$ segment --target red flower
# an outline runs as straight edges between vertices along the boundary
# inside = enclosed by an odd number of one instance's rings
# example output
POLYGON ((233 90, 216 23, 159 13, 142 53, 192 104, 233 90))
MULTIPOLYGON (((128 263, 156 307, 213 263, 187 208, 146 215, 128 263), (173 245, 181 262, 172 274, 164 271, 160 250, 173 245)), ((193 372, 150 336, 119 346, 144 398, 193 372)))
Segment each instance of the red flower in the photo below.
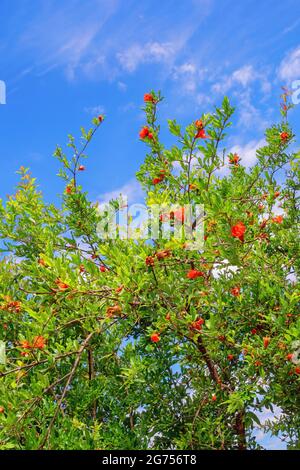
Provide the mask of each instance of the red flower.
POLYGON ((154 138, 153 134, 149 132, 148 137, 148 139, 153 140, 154 138))
POLYGON ((107 307, 106 312, 107 317, 110 318, 116 315, 121 315, 122 311, 122 310, 120 305, 116 304, 116 305, 109 307, 107 307))
POLYGON ((171 317, 170 313, 167 313, 165 317, 166 320, 169 321, 170 321, 171 317))
POLYGON ((283 143, 284 143, 288 140, 290 136, 289 137, 289 133, 285 132, 283 132, 280 134, 280 138, 283 143))
POLYGON ((159 217, 159 219, 161 222, 165 222, 170 219, 170 220, 174 220, 175 219, 182 222, 183 224, 184 220, 184 207, 175 211, 171 211, 168 215, 168 213, 161 214, 159 217))
POLYGON ((55 284, 58 286, 59 290, 65 290, 69 288, 70 286, 62 281, 59 278, 55 280, 55 284))
POLYGON ((85 272, 85 268, 84 265, 80 265, 79 268, 80 273, 84 273, 85 272))
POLYGON ((234 359, 234 355, 232 354, 228 354, 227 357, 229 361, 232 361, 234 359))
POLYGON ((99 123, 103 122, 104 118, 103 115, 99 115, 98 118, 99 123))
POLYGON ((234 153, 232 157, 229 157, 229 163, 231 164, 238 165, 239 161, 241 160, 238 154, 234 153))
POLYGON ((124 289, 124 285, 121 285, 115 289, 116 294, 117 293, 119 293, 124 289))
POLYGON ((29 341, 25 340, 21 340, 23 341, 19 341, 21 342, 19 343, 22 348, 25 349, 31 349, 31 345, 29 341))
POLYGON ((0 414, 4 413, 5 410, 3 406, 0 406, 0 414))
POLYGON ((150 102, 155 103, 155 99, 151 93, 147 93, 145 94, 144 95, 144 102, 150 102))
POLYGON ((151 342, 152 342, 156 343, 160 341, 160 335, 157 333, 152 333, 150 337, 151 342))
POLYGON ((185 218, 184 207, 179 209, 175 211, 174 210, 173 217, 174 218, 182 223, 183 223, 185 218))
POLYGON ((71 194, 73 190, 73 185, 67 185, 66 190, 65 190, 67 194, 71 194))
POLYGON ((296 367, 294 370, 294 372, 298 375, 300 375, 300 367, 296 367))
POLYGON ((230 292, 233 296, 238 297, 240 294, 240 287, 237 286, 233 288, 230 291, 230 292))
POLYGON ((162 250, 156 253, 156 256, 158 260, 161 260, 167 258, 171 256, 171 251, 168 249, 164 249, 166 250, 162 250))
POLYGON ((211 398, 213 402, 214 400, 214 403, 217 399, 217 397, 214 393, 211 398))
POLYGON ((254 365, 258 367, 262 365, 262 362, 258 360, 256 360, 254 364, 254 365))
POLYGON ((231 235, 235 238, 237 238, 241 240, 239 241, 244 241, 244 235, 246 231, 246 228, 243 222, 238 222, 237 224, 231 227, 231 235))
POLYGON ((106 272, 107 270, 106 266, 102 265, 99 267, 99 268, 101 272, 106 272))
POLYGON ((78 168, 78 171, 84 171, 85 170, 85 166, 84 165, 80 165, 78 168))
POLYGON ((201 318, 191 323, 192 330, 193 329, 200 331, 202 330, 202 326, 205 322, 204 319, 201 318))
POLYGON ((263 344, 265 349, 269 346, 271 339, 270 337, 264 337, 263 340, 263 344))
POLYGON ((145 126, 145 127, 142 128, 139 134, 139 137, 142 139, 144 139, 149 136, 149 128, 145 126))
POLYGON ((274 198, 277 198, 280 194, 279 190, 278 192, 277 190, 274 194, 274 198))
POLYGON ((46 344, 46 339, 42 336, 36 336, 34 339, 32 346, 32 348, 39 349, 43 350, 46 344))
POLYGON ((196 120, 195 123, 195 127, 196 125, 197 129, 203 129, 204 127, 203 122, 200 118, 200 120, 196 120))
POLYGON ((161 177, 157 177, 153 179, 152 182, 153 185, 156 185, 163 181, 163 178, 161 177))
POLYGON ((147 256, 145 260, 146 265, 149 266, 154 266, 154 262, 155 262, 154 258, 151 256, 147 256))
POLYGON ((187 278, 192 279, 193 279, 200 277, 204 277, 204 272, 193 269, 191 269, 187 274, 187 278))
POLYGON ((293 359, 293 355, 294 354, 290 353, 286 355, 286 359, 289 361, 291 361, 293 359))
POLYGON ((283 221, 283 216, 281 215, 277 215, 279 216, 276 216, 272 218, 272 222, 275 223, 281 224, 283 221))
POLYGON ((205 134, 205 129, 203 128, 201 129, 199 129, 196 134, 195 137, 195 139, 201 138, 202 139, 206 139, 207 137, 206 132, 205 134))
POLYGON ((253 335, 257 334, 257 330, 258 329, 254 328, 252 329, 251 330, 251 334, 253 335))

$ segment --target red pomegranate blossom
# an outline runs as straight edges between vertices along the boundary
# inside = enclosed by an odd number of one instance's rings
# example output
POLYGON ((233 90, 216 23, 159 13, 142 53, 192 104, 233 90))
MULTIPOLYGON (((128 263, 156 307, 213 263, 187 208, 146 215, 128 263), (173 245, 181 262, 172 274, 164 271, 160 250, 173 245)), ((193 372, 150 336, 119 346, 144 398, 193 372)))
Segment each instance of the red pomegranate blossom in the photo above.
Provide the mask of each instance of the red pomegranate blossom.
POLYGON ((152 139, 153 137, 153 136, 150 132, 148 127, 146 126, 144 126, 141 130, 139 134, 139 136, 142 140, 146 138, 147 136, 149 139, 149 135, 152 135, 152 139))
POLYGON ((285 143, 288 139, 289 141, 289 133, 285 132, 281 132, 283 133, 280 133, 280 138, 283 143, 285 143))
POLYGON ((281 224, 283 221, 283 216, 281 215, 280 215, 273 217, 272 220, 273 223, 281 224))
POLYGON ((44 348, 46 344, 46 339, 42 336, 36 336, 33 341, 32 348, 36 349, 40 349, 40 350, 44 349, 44 348))
POLYGON ((151 256, 147 256, 145 260, 145 264, 148 266, 154 266, 155 261, 153 257, 151 256))
POLYGON ((238 154, 237 155, 236 153, 231 156, 233 157, 229 157, 229 163, 234 165, 237 166, 238 166, 239 162, 241 159, 238 154))
POLYGON ((159 333, 155 333, 157 332, 153 333, 152 333, 150 337, 151 342, 156 343, 160 341, 160 337, 159 333))
POLYGON ((190 279, 195 279, 199 277, 204 277, 204 272, 196 270, 197 269, 191 269, 187 274, 187 278, 190 279))
POLYGON ((244 235, 246 231, 246 227, 243 222, 238 222, 237 224, 231 227, 231 234, 234 238, 238 238, 239 240, 243 242, 244 240, 244 235))
POLYGON ((200 138, 202 139, 206 139, 207 137, 206 132, 205 134, 205 129, 199 129, 196 134, 195 137, 196 139, 200 138))
POLYGON ((202 330, 202 326, 205 322, 203 318, 201 318, 191 323, 192 330, 193 329, 194 329, 198 331, 201 331, 202 330))
POLYGON ((156 185, 162 182, 164 178, 160 177, 155 177, 157 178, 153 178, 152 183, 154 185, 156 185))
POLYGON ((151 93, 147 93, 145 94, 144 95, 144 102, 150 102, 155 103, 155 99, 151 93))
POLYGON ((240 294, 240 287, 235 287, 231 289, 230 292, 233 296, 238 297, 240 294))

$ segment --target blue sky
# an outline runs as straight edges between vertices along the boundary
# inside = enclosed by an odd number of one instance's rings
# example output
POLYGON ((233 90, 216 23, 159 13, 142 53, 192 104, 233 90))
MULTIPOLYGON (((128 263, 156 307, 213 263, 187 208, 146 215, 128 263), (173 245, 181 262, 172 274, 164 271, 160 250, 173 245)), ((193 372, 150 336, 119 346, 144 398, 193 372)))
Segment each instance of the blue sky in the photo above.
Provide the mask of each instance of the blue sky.
MULTIPOLYGON (((152 88, 161 89, 166 99, 160 111, 162 121, 174 117, 186 124, 220 102, 223 95, 228 94, 238 108, 229 143, 240 151, 246 161, 253 162, 255 148, 262 142, 265 125, 279 118, 278 109, 280 86, 300 78, 300 4, 298 0, 273 1, 233 0, 141 0, 63 0, 0 0, 0 79, 7 83, 7 104, 0 106, 1 135, 0 144, 1 171, 0 176, 0 197, 12 192, 17 179, 15 172, 21 164, 31 168, 48 200, 55 200, 63 184, 56 178, 57 164, 52 155, 56 143, 65 144, 68 132, 77 135, 80 125, 88 126, 92 114, 104 111, 107 116, 105 124, 91 147, 87 170, 82 176, 82 182, 93 200, 123 187, 135 198, 138 194, 138 187, 133 182, 135 173, 144 156, 145 147, 138 139, 138 130, 144 119, 140 109, 144 92, 152 88)), ((297 106, 292 113, 292 121, 297 126, 300 110, 297 106)))
MULTIPOLYGON (((151 89, 161 89, 166 99, 160 110, 162 122, 175 117, 185 125, 220 102, 226 93, 238 108, 228 145, 239 153, 249 166, 255 162, 255 150, 263 141, 264 127, 279 119, 279 98, 281 85, 289 85, 295 80, 300 80, 300 0, 242 0, 139 0, 0 0, 0 80, 5 81, 7 88, 7 105, 0 105, 0 157, 1 161, 0 184, 0 198, 13 193, 17 178, 15 171, 22 165, 30 167, 48 201, 56 201, 64 183, 56 177, 58 165, 52 155, 56 144, 65 144, 68 132, 77 135, 81 125, 88 126, 93 115, 105 112, 107 119, 89 150, 90 159, 86 163, 86 171, 81 176, 81 181, 93 200, 107 198, 122 191, 135 199, 140 196, 138 185, 134 181, 134 175, 144 157, 145 147, 138 139, 139 129, 143 122, 143 116, 140 110, 144 93, 151 89)), ((300 106, 296 106, 290 116, 295 130, 299 132, 300 106)), ((171 141, 164 131, 166 143, 171 141)), ((279 445, 273 440, 269 445, 279 445)))

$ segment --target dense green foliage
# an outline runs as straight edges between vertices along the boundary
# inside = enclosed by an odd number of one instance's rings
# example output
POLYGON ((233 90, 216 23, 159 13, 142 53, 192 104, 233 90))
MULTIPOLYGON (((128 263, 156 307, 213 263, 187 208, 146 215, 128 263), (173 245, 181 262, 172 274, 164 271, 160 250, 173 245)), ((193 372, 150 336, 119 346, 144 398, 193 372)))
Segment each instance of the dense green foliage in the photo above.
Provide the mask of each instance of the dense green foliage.
MULTIPOLYGON (((162 97, 152 92, 145 101, 146 125, 140 137, 149 148, 146 158, 137 175, 144 189, 147 204, 204 204, 204 250, 188 250, 183 240, 101 240, 96 227, 103 217, 79 184, 81 165, 88 144, 102 123, 102 119, 95 119, 93 128, 87 132, 82 128, 82 149, 78 148, 73 137, 69 135, 70 158, 58 147, 55 154, 61 164, 60 176, 66 181, 61 207, 47 205, 27 169, 22 168, 17 192, 0 205, 0 234, 3 254, 0 264, 0 449, 17 449, 214 449, 257 448, 252 429, 259 424, 256 412, 278 406, 282 411, 278 420, 269 424, 270 432, 284 436, 290 447, 299 445, 300 421, 299 408, 300 367, 297 363, 297 342, 300 338, 299 297, 296 281, 299 276, 299 207, 296 200, 299 187, 299 159, 297 153, 286 150, 294 138, 284 112, 282 122, 266 130, 266 145, 257 151, 257 163, 249 169, 243 165, 243 155, 228 154, 222 146, 234 111, 226 97, 220 107, 183 129, 174 121, 169 121, 170 132, 175 136, 173 147, 166 149, 160 141, 156 109, 162 97)), ((118 209, 118 200, 110 203, 118 209)))

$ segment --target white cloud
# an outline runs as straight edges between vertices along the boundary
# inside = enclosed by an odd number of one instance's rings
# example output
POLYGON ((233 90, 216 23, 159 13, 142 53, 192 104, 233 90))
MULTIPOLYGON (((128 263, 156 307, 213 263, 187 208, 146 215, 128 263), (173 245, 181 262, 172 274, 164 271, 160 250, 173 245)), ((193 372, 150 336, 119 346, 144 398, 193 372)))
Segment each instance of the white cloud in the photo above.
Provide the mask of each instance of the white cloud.
POLYGON ((143 197, 143 191, 139 183, 135 180, 131 180, 122 186, 113 190, 99 195, 97 199, 102 203, 108 203, 111 199, 115 199, 119 198, 120 194, 124 197, 126 195, 128 199, 128 203, 135 203, 140 201, 143 197))
POLYGON ((182 91, 189 93, 195 93, 199 84, 199 82, 203 80, 205 76, 206 69, 198 68, 196 64, 192 62, 185 62, 180 65, 174 66, 171 74, 171 78, 176 81, 179 81, 182 91))
POLYGON ((195 75, 197 68, 195 64, 190 62, 185 62, 179 66, 175 66, 173 70, 173 74, 172 74, 174 79, 178 79, 179 78, 183 76, 181 75, 195 75))
POLYGON ((232 277, 239 269, 239 267, 238 266, 230 265, 228 260, 224 259, 222 264, 215 264, 215 266, 212 270, 212 274, 214 278, 218 279, 222 276, 224 276, 228 278, 232 277))
POLYGON ((255 78, 256 75, 252 65, 246 65, 241 68, 233 72, 232 77, 232 81, 234 82, 235 81, 239 83, 243 86, 245 87, 249 85, 255 78))
POLYGON ((288 53, 282 61, 279 67, 278 72, 279 79, 289 83, 291 81, 300 79, 300 45, 288 53))
POLYGON ((212 96, 204 93, 198 93, 195 98, 196 103, 200 106, 208 105, 212 103, 212 96))
POLYGON ((229 153, 236 153, 242 158, 241 162, 244 166, 249 167, 253 166, 256 162, 256 153, 257 149, 258 149, 265 145, 265 140, 263 139, 259 139, 261 140, 252 140, 247 143, 243 145, 238 144, 233 146, 229 149, 229 153))
POLYGON ((128 48, 117 54, 117 58, 124 69, 129 72, 134 72, 139 65, 146 63, 161 63, 168 62, 174 55, 175 51, 173 45, 169 42, 164 43, 156 42, 150 42, 143 44, 135 43, 128 48))
POLYGON ((271 89, 271 85, 267 78, 265 73, 259 71, 254 68, 253 65, 247 64, 236 70, 231 73, 233 74, 226 76, 220 81, 216 83, 212 86, 212 91, 218 93, 223 94, 228 92, 228 90, 237 85, 247 88, 253 83, 257 81, 260 82, 261 90, 265 93, 269 93, 271 89))
POLYGON ((260 110, 253 105, 250 94, 250 88, 240 93, 236 93, 239 101, 239 125, 240 125, 246 128, 253 128, 254 122, 256 130, 264 130, 269 125, 269 121, 262 114, 260 110))
POLYGON ((91 115, 96 117, 97 116, 105 113, 105 110, 103 106, 101 105, 98 105, 90 107, 85 107, 84 110, 87 113, 91 115))
POLYGON ((35 71, 40 76, 55 68, 61 67, 69 80, 73 80, 80 68, 92 61, 103 61, 101 44, 99 36, 106 24, 118 9, 118 0, 87 0, 83 3, 78 0, 71 2, 61 2, 54 10, 52 2, 45 2, 44 8, 37 9, 23 28, 21 35, 14 40, 19 53, 26 54, 35 65, 35 71))

